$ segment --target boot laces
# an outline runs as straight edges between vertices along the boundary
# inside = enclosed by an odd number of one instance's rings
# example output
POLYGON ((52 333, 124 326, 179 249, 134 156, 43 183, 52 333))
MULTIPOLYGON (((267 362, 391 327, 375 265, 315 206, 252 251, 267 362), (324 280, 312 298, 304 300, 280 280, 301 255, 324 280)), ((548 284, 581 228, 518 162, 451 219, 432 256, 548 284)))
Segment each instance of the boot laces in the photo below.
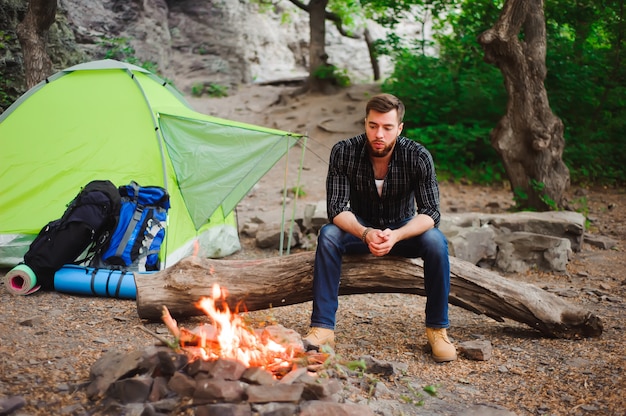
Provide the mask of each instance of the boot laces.
POLYGON ((433 341, 435 341, 439 338, 445 342, 447 343, 451 343, 450 342, 447 336, 447 335, 444 330, 438 329, 440 330, 434 330, 432 331, 433 337, 433 341))

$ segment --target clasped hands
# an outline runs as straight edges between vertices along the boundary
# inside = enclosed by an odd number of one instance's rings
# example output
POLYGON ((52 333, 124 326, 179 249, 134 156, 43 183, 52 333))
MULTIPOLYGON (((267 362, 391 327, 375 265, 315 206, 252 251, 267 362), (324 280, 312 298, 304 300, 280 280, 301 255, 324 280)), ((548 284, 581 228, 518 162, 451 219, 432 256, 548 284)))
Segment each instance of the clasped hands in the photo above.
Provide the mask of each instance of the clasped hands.
POLYGON ((397 241, 396 234, 390 229, 388 228, 383 230, 373 229, 367 233, 366 242, 371 253, 375 256, 383 256, 389 253, 394 246, 397 241))

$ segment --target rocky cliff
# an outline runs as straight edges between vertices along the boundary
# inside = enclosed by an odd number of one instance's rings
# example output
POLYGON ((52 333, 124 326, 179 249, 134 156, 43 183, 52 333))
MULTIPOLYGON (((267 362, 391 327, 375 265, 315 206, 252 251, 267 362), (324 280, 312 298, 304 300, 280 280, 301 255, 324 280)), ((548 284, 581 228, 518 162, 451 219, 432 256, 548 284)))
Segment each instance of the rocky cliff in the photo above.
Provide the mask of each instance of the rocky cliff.
MULTIPOLYGON (((84 61, 119 55, 131 57, 139 64, 152 63, 150 68, 174 82, 179 89, 189 94, 195 86, 213 84, 233 88, 240 84, 306 76, 308 61, 308 15, 285 0, 279 2, 275 11, 261 11, 256 3, 243 0, 105 0, 98 2, 87 0, 59 0, 57 18, 48 35, 48 48, 56 70, 84 61)), ((5 95, 24 91, 21 50, 14 29, 26 11, 27 1, 4 0, 0 6, 0 82, 5 95)), ((351 78, 356 81, 372 80, 372 73, 365 41, 341 37, 332 24, 327 24, 327 51, 330 63, 347 70, 351 78)), ((376 34, 383 34, 378 27, 369 27, 376 34)))

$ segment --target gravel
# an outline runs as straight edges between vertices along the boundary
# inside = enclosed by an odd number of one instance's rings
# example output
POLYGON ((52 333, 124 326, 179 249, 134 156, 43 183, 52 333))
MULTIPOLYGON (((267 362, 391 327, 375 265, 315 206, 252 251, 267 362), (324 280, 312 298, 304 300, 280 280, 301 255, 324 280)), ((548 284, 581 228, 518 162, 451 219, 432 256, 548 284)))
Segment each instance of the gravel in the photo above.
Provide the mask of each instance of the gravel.
MULTIPOLYGON (((473 407, 483 414, 489 409, 497 414, 507 411, 520 415, 583 415, 587 414, 624 415, 626 406, 624 371, 626 352, 624 314, 626 294, 625 217, 625 193, 619 189, 585 190, 585 203, 592 234, 608 236, 619 243, 606 251, 585 243, 583 251, 574 254, 564 275, 534 271, 506 276, 510 279, 532 283, 555 293, 601 317, 605 332, 598 338, 577 340, 549 339, 525 325, 510 321, 498 322, 454 306, 450 307, 451 327, 448 334, 457 343, 475 340, 490 341, 494 352, 488 361, 473 361, 462 355, 456 362, 435 364, 426 351, 423 323, 424 297, 404 294, 371 294, 342 297, 338 314, 337 353, 349 361, 369 355, 379 360, 396 361, 407 365, 406 379, 381 380, 380 390, 405 391, 407 386, 436 388, 436 399, 411 406, 381 397, 367 397, 373 410, 382 415, 435 414, 461 414, 453 409, 466 408, 469 415, 473 407)), ((55 292, 38 293, 27 296, 13 296, 0 286, 0 408, 10 398, 23 398, 26 405, 9 414, 20 415, 90 415, 94 405, 84 394, 90 368, 97 359, 110 350, 130 351, 154 344, 156 340, 137 327, 143 325, 153 332, 164 334, 164 324, 143 322, 138 318, 134 300, 77 296, 55 292)), ((453 184, 442 184, 443 209, 475 211, 494 205, 504 208, 511 197, 506 189, 453 184)), ((306 333, 311 305, 305 303, 248 314, 251 322, 271 320, 302 333, 306 333)), ((272 251, 256 249, 253 240, 242 238, 243 248, 232 258, 248 258, 277 255, 272 251)), ((192 328, 204 319, 196 317, 178 323, 192 328)))

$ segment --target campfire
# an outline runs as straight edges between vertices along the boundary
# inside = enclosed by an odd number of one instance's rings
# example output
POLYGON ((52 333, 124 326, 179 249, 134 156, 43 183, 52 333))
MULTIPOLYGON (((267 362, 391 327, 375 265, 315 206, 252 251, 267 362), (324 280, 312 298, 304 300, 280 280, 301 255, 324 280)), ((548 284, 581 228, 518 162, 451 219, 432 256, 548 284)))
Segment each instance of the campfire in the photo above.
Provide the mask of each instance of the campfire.
POLYGON ((300 335, 295 331, 276 324, 264 324, 255 329, 245 321, 245 313, 231 310, 227 301, 228 291, 216 284, 212 287, 211 296, 202 298, 196 304, 210 321, 190 330, 179 325, 165 306, 162 311, 162 319, 173 339, 167 339, 141 326, 143 330, 150 333, 165 345, 151 346, 142 351, 123 352, 109 351, 92 366, 86 395, 92 400, 97 400, 100 414, 125 414, 140 405, 145 413, 184 414, 191 409, 196 415, 213 414, 286 414, 295 415, 332 414, 357 407, 360 413, 367 416, 369 409, 353 404, 341 403, 337 395, 342 390, 340 381, 352 372, 358 377, 353 368, 343 365, 333 351, 305 351, 300 335))
POLYGON ((221 358, 237 360, 247 367, 259 367, 267 370, 279 379, 293 369, 294 365, 311 365, 320 364, 320 359, 325 359, 324 355, 306 354, 298 334, 283 327, 275 326, 254 329, 247 325, 239 313, 231 311, 226 300, 228 294, 226 289, 214 283, 211 296, 202 298, 195 305, 204 312, 211 322, 189 330, 178 325, 164 305, 162 320, 176 340, 168 345, 175 351, 184 353, 192 361, 196 360, 213 361, 221 358))

